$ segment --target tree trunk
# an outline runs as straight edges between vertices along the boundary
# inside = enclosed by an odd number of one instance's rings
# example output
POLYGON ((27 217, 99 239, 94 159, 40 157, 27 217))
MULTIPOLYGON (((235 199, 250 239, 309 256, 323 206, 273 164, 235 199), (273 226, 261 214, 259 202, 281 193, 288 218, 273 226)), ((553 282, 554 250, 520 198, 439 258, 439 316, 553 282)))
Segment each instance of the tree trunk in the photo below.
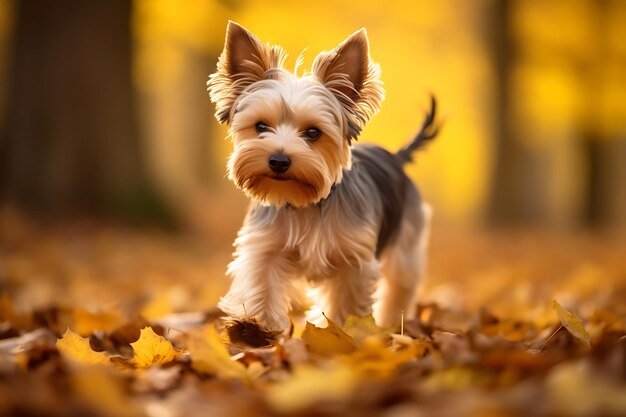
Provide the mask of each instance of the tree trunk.
POLYGON ((496 70, 496 79, 494 107, 495 114, 493 119, 495 123, 494 159, 495 164, 488 209, 488 220, 493 223, 509 222, 515 216, 516 208, 516 194, 515 190, 519 190, 517 176, 520 151, 518 143, 514 140, 510 120, 509 78, 513 55, 509 19, 512 0, 501 0, 492 3, 491 30, 488 36, 492 43, 493 58, 496 70))
POLYGON ((55 212, 74 209, 104 211, 127 215, 155 214, 154 208, 160 207, 150 190, 141 152, 141 144, 136 125, 134 100, 131 79, 131 45, 130 24, 131 2, 124 0, 90 1, 78 0, 58 0, 54 1, 20 0, 16 5, 16 19, 5 132, 0 145, 0 188, 3 199, 31 208, 55 212))

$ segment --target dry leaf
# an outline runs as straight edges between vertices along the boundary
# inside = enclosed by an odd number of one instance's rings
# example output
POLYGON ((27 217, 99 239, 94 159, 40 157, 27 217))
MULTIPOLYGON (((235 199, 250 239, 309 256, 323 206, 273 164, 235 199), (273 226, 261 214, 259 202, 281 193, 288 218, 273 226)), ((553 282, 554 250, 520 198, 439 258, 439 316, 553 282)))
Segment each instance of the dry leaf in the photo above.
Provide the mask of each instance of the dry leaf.
POLYGON ((62 338, 57 340, 56 347, 63 357, 82 365, 106 365, 111 363, 109 358, 104 352, 96 352, 91 349, 88 339, 82 337, 68 328, 62 338))
POLYGON ((483 387, 488 385, 492 379, 491 375, 480 370, 464 366, 453 366, 431 374, 420 382, 421 387, 427 392, 432 393, 439 393, 443 391, 466 391, 474 387, 483 387))
POLYGON ((270 346, 283 331, 272 331, 263 327, 256 319, 252 318, 250 319, 244 319, 232 320, 226 324, 226 333, 230 343, 258 348, 263 347, 270 346))
POLYGON ((309 322, 306 323, 305 329, 302 335, 302 339, 306 342, 309 349, 312 353, 318 354, 324 356, 331 356, 341 354, 347 354, 356 351, 357 347, 353 338, 345 332, 331 320, 326 317, 328 324, 327 328, 319 328, 309 322))
POLYGON ((589 360, 579 360, 574 362, 564 363, 554 367, 546 379, 546 392, 549 396, 552 415, 561 415, 581 417, 586 416, 626 416, 626 387, 609 378, 602 378, 602 374, 595 373, 589 360))
POLYGON ((141 310, 141 316, 150 322, 155 321, 159 319, 172 313, 173 309, 170 293, 164 291, 151 298, 149 301, 141 310))
POLYGON ((82 308, 76 308, 73 312, 73 328, 77 330, 75 331, 82 336, 87 336, 91 334, 95 331, 111 332, 119 327, 123 324, 124 320, 122 316, 119 312, 113 310, 109 311, 92 312, 82 308))
POLYGON ((379 336, 386 335, 385 331, 376 325, 375 321, 372 315, 364 316, 358 316, 350 315, 346 320, 342 329, 355 340, 358 345, 362 344, 364 340, 370 336, 379 336))
POLYGON ((418 347, 415 343, 411 343, 396 351, 391 350, 380 337, 375 336, 371 336, 364 340, 363 345, 356 351, 345 357, 346 362, 361 374, 372 377, 385 378, 391 376, 398 366, 414 359, 418 353, 418 347))
POLYGON ((192 368, 198 372, 206 374, 215 375, 224 378, 231 378, 244 379, 248 376, 244 365, 231 359, 231 356, 217 331, 211 324, 201 329, 190 333, 188 347, 190 353, 192 368))
POLYGON ((11 353, 28 351, 35 346, 51 346, 55 344, 57 340, 56 335, 51 331, 47 329, 42 329, 40 328, 16 337, 13 337, 0 340, 0 355, 6 353, 11 353))
POLYGON ((148 367, 154 365, 164 364, 170 362, 176 358, 180 352, 173 347, 170 341, 163 337, 156 334, 150 326, 141 329, 139 339, 135 342, 130 344, 134 352, 134 357, 128 362, 140 367, 148 367))
MULTIPOLYGON (((147 240, 142 232, 134 238, 124 232, 114 239, 89 227, 86 235, 66 240, 64 227, 52 232, 42 225, 27 239, 0 242, 0 296, 0 378, 8 382, 0 385, 0 415, 74 415, 175 417, 291 415, 337 417, 354 415, 409 416, 571 416, 626 416, 626 339, 623 301, 626 290, 626 243, 608 242, 597 251, 588 240, 580 247, 597 258, 608 256, 600 274, 569 280, 573 252, 564 240, 539 248, 535 241, 527 240, 528 252, 514 250, 522 239, 512 235, 499 237, 493 250, 478 249, 482 242, 449 240, 464 258, 451 263, 446 251, 431 251, 442 279, 424 288, 418 318, 404 321, 402 336, 377 327, 371 317, 349 317, 339 331, 331 322, 326 329, 308 328, 303 341, 304 317, 292 317, 299 329, 297 339, 280 335, 270 348, 255 349, 229 346, 221 327, 203 328, 223 313, 201 299, 207 276, 222 276, 223 258, 215 256, 216 269, 207 268, 205 248, 193 253, 176 238, 175 244, 147 240), (161 366, 142 368, 128 363, 143 328, 149 325, 157 335, 164 335, 174 347, 185 348, 185 356, 161 366), (582 319, 593 349, 585 349, 559 320, 572 321, 562 312, 558 318, 551 298, 559 300, 582 319), (450 297, 438 297, 440 284, 451 290, 450 297), (126 325, 107 331, 121 314, 126 325), (76 334, 69 333, 55 345, 67 326, 76 334), (97 331, 88 341, 77 336, 97 331), (77 366, 81 363, 103 363, 115 365, 77 366), (153 321, 147 322, 141 316, 141 308, 153 321), (155 297, 146 305, 147 289, 155 297), (184 278, 184 289, 172 293, 184 278), (162 315, 169 310, 183 313, 162 315), (545 257, 545 264, 533 255, 545 257)), ((268 343, 268 336, 252 321, 243 320, 230 329, 233 341, 256 345, 268 343)), ((160 343, 144 343, 152 349, 160 343)))
POLYGON ((589 335, 586 330, 580 318, 571 312, 565 309, 555 300, 553 300, 553 306, 562 325, 567 329, 569 333, 581 342, 587 348, 591 347, 589 335))
POLYGON ((75 394, 83 401, 90 405, 93 409, 98 411, 98 415, 114 417, 131 417, 139 415, 139 411, 129 399, 126 394, 121 380, 116 378, 109 372, 101 368, 91 368, 88 370, 73 373, 71 381, 75 394))
POLYGON ((359 376, 353 367, 336 364, 332 368, 327 369, 306 365, 295 368, 292 378, 283 382, 270 386, 266 394, 267 401, 273 408, 282 413, 293 413, 324 401, 333 401, 346 400, 352 393, 359 382, 359 376))

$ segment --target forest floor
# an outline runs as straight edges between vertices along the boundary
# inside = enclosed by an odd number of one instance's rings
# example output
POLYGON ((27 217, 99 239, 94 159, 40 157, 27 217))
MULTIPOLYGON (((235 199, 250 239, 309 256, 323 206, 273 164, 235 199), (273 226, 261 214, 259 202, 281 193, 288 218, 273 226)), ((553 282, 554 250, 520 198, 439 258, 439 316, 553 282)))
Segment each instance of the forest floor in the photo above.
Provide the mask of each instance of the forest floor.
POLYGON ((223 274, 229 258, 228 246, 203 243, 185 236, 82 221, 46 225, 12 212, 0 214, 0 416, 139 416, 160 417, 297 415, 302 416, 626 416, 626 243, 623 238, 586 234, 555 234, 544 232, 448 232, 435 229, 430 250, 429 278, 425 281, 416 320, 405 320, 401 329, 379 329, 370 317, 351 317, 342 328, 331 322, 324 329, 309 325, 296 316, 291 338, 267 334, 251 320, 224 324, 214 304, 229 285, 223 274))

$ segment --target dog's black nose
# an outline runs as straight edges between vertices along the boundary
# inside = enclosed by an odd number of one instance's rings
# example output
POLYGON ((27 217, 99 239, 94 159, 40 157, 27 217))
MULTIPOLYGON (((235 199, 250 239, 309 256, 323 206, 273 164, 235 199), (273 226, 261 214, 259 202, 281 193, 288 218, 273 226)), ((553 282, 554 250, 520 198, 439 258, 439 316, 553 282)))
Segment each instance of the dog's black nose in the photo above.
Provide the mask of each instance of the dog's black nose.
POLYGON ((288 170, 291 164, 291 160, 286 155, 278 154, 276 155, 272 155, 269 159, 269 166, 271 170, 277 173, 282 173, 288 170))

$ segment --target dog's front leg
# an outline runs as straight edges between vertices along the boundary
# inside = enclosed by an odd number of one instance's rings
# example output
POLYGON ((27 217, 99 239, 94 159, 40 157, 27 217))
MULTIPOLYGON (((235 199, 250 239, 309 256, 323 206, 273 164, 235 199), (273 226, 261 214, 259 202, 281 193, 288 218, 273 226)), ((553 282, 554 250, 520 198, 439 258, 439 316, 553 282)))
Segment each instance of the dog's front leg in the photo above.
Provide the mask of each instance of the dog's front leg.
POLYGON ((289 254, 276 248, 272 248, 267 239, 261 239, 258 235, 254 237, 250 236, 240 235, 236 242, 237 249, 235 253, 235 258, 230 264, 227 272, 233 279, 229 292, 220 301, 218 306, 224 313, 237 318, 255 318, 272 330, 287 330, 290 325, 288 314, 290 307, 290 295, 292 294, 294 263, 289 254))

